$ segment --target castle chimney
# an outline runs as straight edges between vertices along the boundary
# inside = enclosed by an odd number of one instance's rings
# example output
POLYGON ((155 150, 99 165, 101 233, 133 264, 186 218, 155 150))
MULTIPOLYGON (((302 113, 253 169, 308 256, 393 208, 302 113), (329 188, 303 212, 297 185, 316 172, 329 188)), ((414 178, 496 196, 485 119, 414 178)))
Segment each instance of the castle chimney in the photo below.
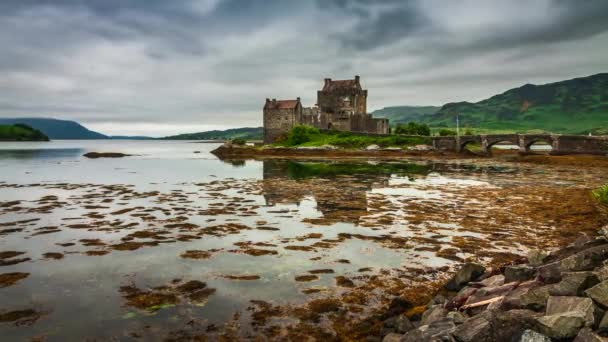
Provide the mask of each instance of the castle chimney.
POLYGON ((297 102, 300 102, 300 97, 297 97, 297 102))
POLYGON ((273 104, 276 104, 276 98, 273 98, 272 101, 273 104))
POLYGON ((326 87, 329 83, 330 81, 331 83, 331 78, 325 78, 324 80, 325 82, 326 87))
POLYGON ((355 82, 358 84, 360 80, 360 76, 359 75, 355 75, 355 82))

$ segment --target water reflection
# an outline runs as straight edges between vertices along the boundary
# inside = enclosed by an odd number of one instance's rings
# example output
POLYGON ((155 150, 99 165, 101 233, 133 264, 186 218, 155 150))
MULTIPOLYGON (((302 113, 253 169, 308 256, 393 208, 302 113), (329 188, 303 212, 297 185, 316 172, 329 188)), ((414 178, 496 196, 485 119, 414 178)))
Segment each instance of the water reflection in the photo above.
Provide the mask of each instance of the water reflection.
POLYGON ((0 149, 0 160, 5 159, 14 159, 18 160, 39 159, 37 160, 53 159, 76 158, 80 156, 85 153, 85 150, 80 148, 60 148, 56 149, 0 149))

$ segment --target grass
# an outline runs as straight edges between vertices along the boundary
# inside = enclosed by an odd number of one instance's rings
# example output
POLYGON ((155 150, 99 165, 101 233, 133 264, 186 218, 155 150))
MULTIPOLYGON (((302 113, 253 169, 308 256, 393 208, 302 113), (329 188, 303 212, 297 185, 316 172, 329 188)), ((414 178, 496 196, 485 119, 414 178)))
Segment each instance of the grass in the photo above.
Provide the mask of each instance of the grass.
POLYGON ((371 145, 377 145, 381 147, 400 147, 411 146, 421 144, 432 144, 431 137, 419 136, 402 136, 398 135, 382 136, 374 136, 358 135, 352 132, 341 132, 337 131, 329 132, 322 132, 311 127, 301 126, 295 126, 285 139, 274 144, 278 146, 294 147, 301 146, 316 146, 331 145, 346 148, 364 148, 371 145))
POLYGON ((0 141, 49 141, 48 137, 39 131, 32 128, 26 125, 20 124, 14 125, 0 125, 0 141))
POLYGON ((593 196, 599 203, 600 203, 604 205, 608 205, 608 184, 606 184, 591 192, 593 196))

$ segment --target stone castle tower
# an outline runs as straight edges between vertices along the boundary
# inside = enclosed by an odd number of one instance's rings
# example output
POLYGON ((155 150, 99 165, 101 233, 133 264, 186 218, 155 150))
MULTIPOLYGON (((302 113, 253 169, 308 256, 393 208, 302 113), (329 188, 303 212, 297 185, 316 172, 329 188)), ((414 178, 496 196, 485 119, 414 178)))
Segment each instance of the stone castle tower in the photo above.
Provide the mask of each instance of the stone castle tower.
POLYGON ((359 75, 354 78, 347 80, 334 80, 326 78, 322 89, 317 92, 317 106, 307 108, 303 107, 299 97, 295 100, 274 100, 267 99, 263 109, 264 121, 264 143, 271 143, 287 133, 291 128, 297 125, 308 125, 321 129, 386 134, 389 130, 388 119, 376 119, 367 113, 367 99, 368 91, 362 88, 359 75))

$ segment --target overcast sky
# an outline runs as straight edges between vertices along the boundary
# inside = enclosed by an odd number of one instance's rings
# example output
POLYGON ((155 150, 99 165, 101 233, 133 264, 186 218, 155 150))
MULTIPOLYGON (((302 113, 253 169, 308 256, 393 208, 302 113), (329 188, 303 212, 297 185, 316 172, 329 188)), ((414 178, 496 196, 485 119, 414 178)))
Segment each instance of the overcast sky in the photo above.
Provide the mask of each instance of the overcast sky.
POLYGON ((453 0, 372 1, 362 0, 139 0, 0 0, 0 117, 23 117, 42 116, 75 120, 103 133, 158 136, 215 129, 261 125, 262 107, 266 97, 293 98, 300 96, 306 105, 313 105, 324 78, 346 79, 358 74, 369 91, 368 110, 397 105, 437 105, 457 101, 476 101, 526 83, 544 83, 608 71, 608 0, 523 0, 519 1, 453 0))

